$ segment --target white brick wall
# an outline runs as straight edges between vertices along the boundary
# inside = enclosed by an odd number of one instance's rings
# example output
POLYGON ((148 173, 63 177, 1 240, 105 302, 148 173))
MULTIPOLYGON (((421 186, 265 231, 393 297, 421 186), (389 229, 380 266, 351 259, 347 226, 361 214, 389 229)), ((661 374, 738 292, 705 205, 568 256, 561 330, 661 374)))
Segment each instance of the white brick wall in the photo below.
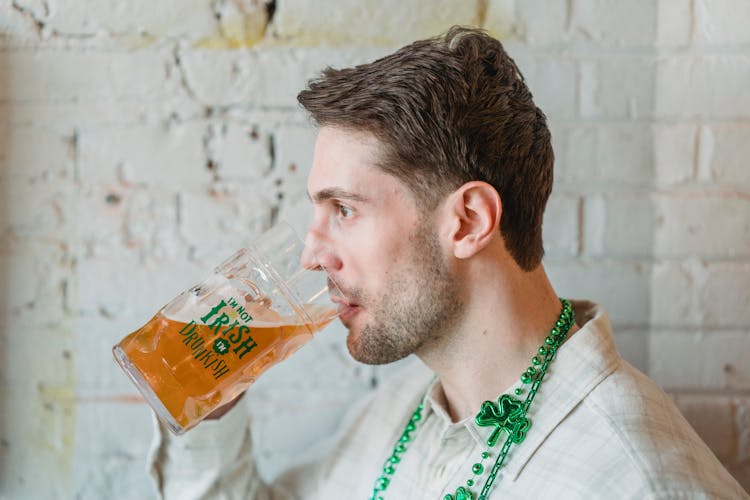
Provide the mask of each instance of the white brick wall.
MULTIPOLYGON (((140 326, 159 306, 203 276, 206 270, 277 220, 286 219, 302 231, 309 213, 304 190, 315 134, 295 103, 298 90, 325 65, 346 66, 374 59, 411 40, 436 34, 453 24, 479 24, 504 40, 550 120, 557 162, 556 185, 545 220, 546 264, 560 295, 591 298, 606 305, 617 331, 617 342, 626 358, 671 392, 689 420, 736 477, 750 490, 750 164, 750 41, 748 0, 518 0, 345 2, 298 0, 259 1, 168 0, 164 1, 0 0, 0 390, 5 404, 0 415, 0 498, 153 498, 143 466, 151 432, 149 411, 111 359, 110 347, 126 333, 140 326)), ((344 330, 336 325, 250 388, 257 451, 263 474, 271 478, 298 459, 303 445, 319 451, 349 402, 378 382, 389 368, 362 366, 351 361, 343 344, 344 330), (310 416, 306 427, 292 426, 284 416, 301 410, 310 416)))

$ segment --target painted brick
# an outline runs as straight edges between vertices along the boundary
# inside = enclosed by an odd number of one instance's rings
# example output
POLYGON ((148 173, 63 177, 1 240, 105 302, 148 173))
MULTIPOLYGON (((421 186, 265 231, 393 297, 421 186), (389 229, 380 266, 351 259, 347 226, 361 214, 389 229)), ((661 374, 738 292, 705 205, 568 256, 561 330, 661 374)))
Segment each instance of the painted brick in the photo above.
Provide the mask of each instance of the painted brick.
POLYGON ((75 211, 75 221, 85 221, 85 223, 77 224, 78 234, 78 250, 82 253, 95 253, 103 246, 115 247, 125 244, 124 221, 123 217, 125 212, 124 206, 131 191, 129 187, 98 185, 79 190, 75 211))
POLYGON ((359 50, 346 49, 337 51, 327 48, 303 48, 269 47, 248 51, 223 51, 183 48, 179 53, 180 65, 187 86, 198 101, 208 106, 229 106, 234 105, 297 108, 296 96, 308 80, 316 76, 327 66, 341 67, 369 61, 389 51, 384 48, 363 48, 359 50))
POLYGON ((46 127, 30 126, 9 126, 0 124, 0 163, 3 167, 0 171, 0 179, 7 177, 32 181, 57 180, 72 177, 75 149, 73 143, 72 134, 64 134, 46 127))
POLYGON ((586 117, 596 116, 599 112, 598 95, 598 89, 599 85, 598 78, 598 69, 595 60, 591 59, 584 59, 579 63, 578 78, 578 106, 580 115, 586 117))
POLYGON ((3 329, 11 324, 6 322, 12 317, 24 325, 24 329, 45 326, 51 327, 64 321, 66 313, 65 306, 65 295, 72 293, 70 285, 73 272, 66 243, 25 238, 3 240, 0 246, 0 277, 3 283, 10 283, 14 285, 0 287, 0 321, 3 329))
POLYGON ((568 15, 568 3, 564 0, 556 0, 543 2, 537 1, 529 1, 489 0, 486 6, 483 27, 502 40, 509 39, 521 39, 525 44, 534 45, 540 45, 557 44, 566 37, 567 26, 565 22, 568 15))
MULTIPOLYGON (((39 36, 38 29, 31 16, 23 14, 20 9, 16 8, 11 1, 5 1, 0 4, 0 48, 9 48, 33 45, 39 41, 39 36)), ((0 61, 2 61, 2 56, 0 56, 0 61)))
POLYGON ((521 38, 524 27, 521 23, 520 17, 517 11, 517 2, 514 0, 486 0, 485 5, 484 21, 482 24, 482 28, 486 29, 491 35, 502 41, 504 45, 508 42, 512 40, 521 38))
POLYGON ((544 243, 546 254, 552 257, 568 257, 577 255, 579 250, 579 215, 580 197, 571 195, 553 194, 548 202, 544 217, 543 230, 544 243))
POLYGON ((133 190, 128 196, 123 212, 124 220, 123 232, 126 246, 135 249, 139 249, 142 257, 149 257, 154 259, 158 262, 184 255, 184 247, 177 232, 177 207, 176 196, 170 192, 165 193, 159 190, 150 191, 142 190, 133 190))
POLYGON ((656 45, 664 47, 670 47, 685 46, 689 44, 691 35, 693 17, 692 0, 668 0, 668 1, 657 1, 657 22, 656 45))
POLYGON ((72 473, 70 460, 75 444, 75 411, 73 387, 48 387, 40 386, 31 391, 18 388, 0 390, 0 398, 14 403, 3 406, 3 425, 0 436, 7 445, 1 450, 3 461, 3 495, 9 498, 70 498, 68 477, 72 473))
MULTIPOLYGON (((144 325, 162 304, 155 303, 151 305, 152 311, 144 315, 136 313, 113 317, 98 313, 78 317, 74 323, 75 333, 74 343, 76 395, 79 401, 84 404, 121 401, 121 400, 136 401, 140 396, 135 386, 114 360, 112 349, 122 338, 144 325)), ((89 448, 88 443, 81 443, 83 448, 89 448)), ((136 294, 137 290, 129 293, 136 294)))
POLYGON ((731 397, 723 395, 698 395, 682 394, 675 397, 675 402, 684 416, 721 462, 731 461, 736 446, 737 430, 733 417, 733 402, 731 397))
POLYGON ((290 123, 279 126, 274 135, 276 158, 276 168, 272 174, 275 182, 278 186, 278 194, 281 199, 277 220, 289 222, 300 237, 304 237, 311 223, 313 211, 312 206, 307 196, 307 176, 310 171, 317 131, 314 127, 309 124, 290 123))
POLYGON ((657 186, 675 186, 694 180, 696 173, 697 126, 691 124, 678 123, 680 124, 658 124, 653 127, 653 165, 657 186))
POLYGON ((649 267, 646 263, 610 260, 597 260, 582 259, 575 261, 546 261, 545 266, 555 289, 561 296, 591 300, 601 304, 607 311, 616 331, 622 328, 642 327, 647 324, 649 315, 650 273, 649 267))
POLYGON ((601 181, 619 186, 644 186, 652 183, 653 173, 652 159, 653 141, 651 130, 641 124, 615 124, 596 127, 596 160, 597 176, 601 181))
POLYGON ((166 73, 168 55, 152 50, 131 51, 116 53, 106 51, 35 50, 12 50, 5 54, 3 65, 7 70, 6 77, 0 79, 0 100, 37 101, 68 101, 87 102, 101 100, 128 99, 141 99, 153 102, 158 101, 160 95, 169 95, 165 90, 166 73))
POLYGON ((191 100, 182 88, 156 103, 143 100, 115 101, 99 101, 88 103, 84 106, 72 101, 47 102, 35 101, 10 101, 0 102, 0 123, 5 123, 15 127, 37 127, 42 123, 46 129, 56 130, 61 136, 71 137, 75 129, 93 130, 99 127, 147 125, 151 126, 160 121, 166 121, 171 116, 184 116, 190 118, 202 116, 204 112, 203 106, 191 100))
POLYGON ((699 44, 722 45, 743 45, 750 44, 750 33, 747 28, 747 19, 750 19, 750 4, 742 0, 695 0, 695 21, 696 29, 694 35, 694 41, 699 44))
POLYGON ((208 167, 208 159, 204 151, 204 140, 208 129, 204 123, 185 122, 181 123, 163 123, 152 125, 99 127, 79 131, 79 178, 86 186, 105 184, 114 188, 137 184, 158 187, 172 187, 179 188, 208 186, 214 175, 208 167))
POLYGON ((597 178, 597 128, 573 123, 550 121, 550 128, 552 135, 552 143, 555 156, 555 182, 575 189, 583 183, 590 184, 597 178))
POLYGON ((698 274, 702 266, 696 266, 693 262, 670 261, 662 261, 654 264, 651 279, 651 325, 656 328, 681 325, 701 325, 700 310, 696 305, 696 296, 699 285, 695 282, 701 279, 696 276, 696 267, 699 267, 698 274))
MULTIPOLYGON (((581 111, 584 117, 636 118, 650 116, 656 102, 654 96, 654 68, 655 64, 652 58, 641 56, 623 56, 615 58, 609 57, 593 61, 595 65, 594 70, 587 70, 586 79, 587 85, 580 88, 582 107, 581 111), (591 77, 596 78, 592 83, 591 77)), ((671 81, 669 85, 674 85, 676 81, 671 81)))
MULTIPOLYGON (((22 388, 30 393, 35 393, 45 387, 49 388, 67 386, 72 391, 76 381, 74 375, 74 360, 75 354, 70 324, 61 324, 30 328, 26 318, 14 318, 4 323, 3 345, 4 351, 10 355, 4 355, 3 382, 6 387, 22 388), (35 362, 41 354, 45 357, 43 363, 35 362)), ((42 310, 38 314, 45 314, 42 310)))
POLYGON ((224 190, 217 189, 207 192, 185 192, 180 195, 181 216, 180 229, 193 259, 211 268, 230 256, 237 250, 248 245, 254 237, 270 227, 273 210, 273 200, 268 199, 263 187, 250 184, 245 186, 235 185, 224 190))
POLYGON ((591 256, 619 256, 644 257, 651 254, 653 242, 654 208, 650 196, 642 194, 604 194, 588 196, 584 199, 583 210, 583 254, 591 256))
POLYGON ((150 410, 144 403, 132 403, 115 400, 96 402, 85 401, 78 404, 75 429, 76 443, 75 452, 71 459, 73 472, 72 483, 73 494, 69 497, 90 500, 100 499, 108 497, 131 496, 135 498, 154 498, 156 493, 144 466, 152 433, 152 419, 150 410), (97 467, 90 467, 95 463, 97 467))
POLYGON ((205 141, 210 157, 214 163, 213 170, 218 178, 229 180, 255 180, 266 174, 271 167, 272 157, 271 159, 272 139, 268 132, 253 124, 231 123, 217 124, 209 128, 205 141))
POLYGON ((750 112, 750 93, 746 92, 747 83, 750 79, 750 56, 738 55, 682 55, 669 57, 656 65, 654 109, 657 115, 663 117, 716 117, 725 118, 747 116, 750 112))
POLYGON ((304 239, 313 221, 313 207, 310 201, 306 198, 297 198, 283 204, 279 207, 276 219, 278 221, 283 221, 289 223, 300 238, 304 239))
POLYGON ((76 309, 79 315, 100 315, 114 319, 128 317, 137 318, 142 323, 151 317, 160 308, 180 293, 209 275, 212 268, 202 267, 184 258, 159 261, 155 259, 142 258, 137 251, 126 252, 116 248, 103 248, 97 256, 79 257, 77 267, 78 293, 76 309))
POLYGON ((708 266, 705 279, 700 290, 698 300, 703 319, 703 323, 706 327, 723 328, 746 328, 750 330, 750 271, 750 263, 718 262, 708 266))
POLYGON ((311 124, 286 124, 278 127, 274 134, 276 157, 276 166, 273 175, 279 184, 279 189, 283 194, 286 201, 290 203, 294 203, 299 200, 304 201, 307 197, 307 177, 311 167, 317 131, 311 124))
POLYGON ((650 376, 663 387, 667 389, 736 390, 742 391, 750 389, 750 366, 747 362, 747 354, 750 350, 750 338, 745 331, 716 331, 704 333, 692 333, 676 331, 656 331, 651 332, 649 351, 650 356, 649 367, 650 376))
POLYGON ((569 118, 576 115, 577 72, 576 61, 557 56, 549 58, 537 56, 533 57, 524 54, 514 57, 521 72, 524 76, 527 84, 534 97, 535 104, 551 119, 569 118))
POLYGON ((556 178, 567 185, 575 186, 579 189, 582 182, 588 187, 610 186, 637 187, 649 186, 653 183, 652 136, 649 127, 639 124, 602 123, 594 125, 581 122, 562 124, 553 122, 551 127, 556 158, 556 178))
POLYGON ((415 0, 408 2, 397 0, 383 0, 376 3, 364 2, 322 3, 309 0, 289 0, 284 2, 279 2, 272 26, 273 33, 286 43, 310 45, 319 44, 337 45, 350 43, 364 45, 375 44, 398 45, 439 34, 455 24, 476 25, 479 19, 476 3, 468 3, 457 0, 415 0), (351 22, 359 19, 367 22, 351 22))
POLYGON ((47 28, 63 34, 121 36, 129 35, 136 41, 138 37, 153 40, 176 37, 187 37, 192 38, 213 36, 218 28, 209 4, 203 0, 171 0, 154 3, 144 0, 128 0, 111 4, 87 1, 70 3, 64 5, 52 3, 49 14, 43 17, 47 28))
POLYGON ((571 21, 571 30, 589 43, 600 45, 625 46, 647 46, 654 41, 656 31, 656 14, 658 10, 659 0, 638 0, 633 2, 623 3, 616 0, 574 0, 572 4, 571 21))
POLYGON ((75 226, 72 209, 74 188, 71 181, 28 181, 21 179, 9 179, 4 181, 0 179, 0 192, 8 206, 3 211, 3 219, 0 219, 0 232, 8 232, 16 236, 66 240, 75 226))
POLYGON ((705 126, 705 135, 710 136, 710 140, 702 141, 700 149, 704 150, 707 177, 708 181, 727 188, 746 192, 750 191, 750 164, 748 160, 750 156, 750 123, 744 122, 740 123, 729 122, 725 123, 714 123, 705 126))
POLYGON ((654 229, 654 254, 659 257, 688 257, 697 255, 714 258, 747 257, 750 253, 750 200, 729 194, 725 196, 706 194, 698 192, 684 192, 654 197, 655 224, 654 229))
POLYGON ((648 354, 649 342, 648 337, 649 333, 648 329, 618 329, 614 335, 618 351, 624 359, 630 363, 637 369, 644 373, 648 373, 649 352, 648 354))

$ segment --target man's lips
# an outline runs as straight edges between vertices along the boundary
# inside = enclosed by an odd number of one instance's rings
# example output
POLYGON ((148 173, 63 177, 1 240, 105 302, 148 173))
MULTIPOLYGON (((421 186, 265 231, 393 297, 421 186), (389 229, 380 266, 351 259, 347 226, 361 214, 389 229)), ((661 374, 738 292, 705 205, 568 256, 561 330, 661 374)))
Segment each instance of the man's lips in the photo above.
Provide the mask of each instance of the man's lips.
POLYGON ((359 309, 359 304, 352 303, 341 297, 335 296, 330 297, 330 301, 338 305, 338 314, 340 319, 344 320, 354 315, 359 309))

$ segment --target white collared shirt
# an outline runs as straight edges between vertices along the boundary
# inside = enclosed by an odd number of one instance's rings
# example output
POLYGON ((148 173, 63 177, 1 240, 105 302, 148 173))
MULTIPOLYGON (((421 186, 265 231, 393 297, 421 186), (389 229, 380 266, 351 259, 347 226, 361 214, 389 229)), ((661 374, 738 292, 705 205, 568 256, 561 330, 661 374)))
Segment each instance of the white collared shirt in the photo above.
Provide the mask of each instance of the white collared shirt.
MULTIPOLYGON (((750 498, 703 443, 662 389, 618 356, 607 314, 593 302, 573 301, 580 329, 561 346, 527 414, 532 424, 523 443, 512 445, 488 498, 604 499, 608 498, 657 499, 745 499, 750 498)), ((476 497, 495 459, 485 459, 483 474, 472 474, 472 465, 480 461, 492 428, 478 426, 471 417, 454 424, 439 402, 442 389, 429 370, 419 362, 405 370, 363 402, 359 414, 341 434, 341 441, 324 461, 291 470, 270 485, 262 483, 254 464, 248 421, 243 411, 233 410, 218 422, 205 422, 178 439, 159 427, 148 465, 162 497, 184 500, 196 498, 225 499, 364 499, 372 497, 373 486, 417 404, 424 398, 422 418, 383 495, 385 499, 441 499, 473 478, 476 497)), ((497 445, 489 450, 495 458, 507 435, 502 433, 497 445)), ((511 395, 518 384, 505 391, 511 395)))

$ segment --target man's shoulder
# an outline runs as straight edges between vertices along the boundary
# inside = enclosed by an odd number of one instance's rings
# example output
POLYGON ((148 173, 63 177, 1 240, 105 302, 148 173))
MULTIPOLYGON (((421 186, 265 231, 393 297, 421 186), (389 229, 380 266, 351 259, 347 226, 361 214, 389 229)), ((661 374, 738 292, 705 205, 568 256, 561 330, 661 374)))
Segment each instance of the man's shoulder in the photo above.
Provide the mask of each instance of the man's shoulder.
POLYGON ((608 477, 615 470, 619 471, 619 486, 643 493, 644 497, 657 497, 684 492, 691 493, 685 498, 701 498, 701 492, 711 498, 719 498, 736 492, 735 498, 744 498, 742 490, 686 420, 672 400, 655 382, 623 360, 622 364, 592 390, 561 424, 559 431, 586 430, 579 434, 580 443, 578 457, 579 465, 590 469, 603 482, 612 480, 608 477))

